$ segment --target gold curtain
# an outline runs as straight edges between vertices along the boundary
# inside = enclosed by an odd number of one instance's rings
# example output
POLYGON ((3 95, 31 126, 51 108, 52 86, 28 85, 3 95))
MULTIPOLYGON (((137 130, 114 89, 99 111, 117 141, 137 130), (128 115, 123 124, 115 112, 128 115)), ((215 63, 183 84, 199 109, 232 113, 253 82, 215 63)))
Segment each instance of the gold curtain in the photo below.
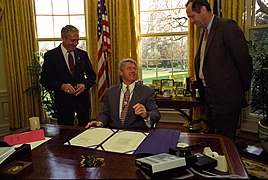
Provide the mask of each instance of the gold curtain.
POLYGON ((38 116, 42 119, 41 112, 40 98, 38 95, 30 96, 25 93, 25 89, 26 89, 30 86, 31 78, 27 72, 27 66, 31 64, 31 63, 34 58, 33 53, 37 50, 36 46, 35 37, 34 18, 33 9, 33 0, 4 0, 4 7, 1 24, 1 37, 3 42, 4 48, 4 63, 6 71, 8 98, 9 110, 10 128, 15 129, 27 126, 29 124, 28 119, 32 116, 38 116))
MULTIPOLYGON (((106 0, 106 4, 110 29, 110 34, 111 44, 112 50, 111 57, 108 61, 108 70, 109 80, 110 86, 117 84, 120 82, 118 74, 118 63, 122 58, 130 57, 137 60, 137 43, 135 28, 134 5, 132 0, 106 0)), ((89 49, 88 50, 92 64, 97 74, 98 65, 97 48, 97 8, 98 0, 91 0, 87 2, 87 13, 88 45, 89 49)), ((91 93, 92 95, 92 117, 97 116, 101 106, 101 102, 98 97, 97 83, 92 89, 91 93)))
MULTIPOLYGON (((189 23, 191 22, 189 20, 188 31, 188 76, 193 78, 196 79, 195 75, 194 66, 194 59, 198 46, 198 42, 200 34, 200 30, 194 25, 189 23)), ((242 26, 242 16, 244 8, 244 6, 243 1, 239 0, 222 0, 221 2, 222 12, 222 16, 225 18, 235 19, 240 27, 242 26)), ((201 109, 197 108, 194 110, 194 114, 193 116, 195 121, 197 121, 200 119, 204 118, 204 111, 201 109)), ((207 128, 203 126, 203 124, 198 123, 194 124, 194 129, 201 129, 207 128)), ((211 6, 212 11, 213 10, 214 2, 214 0, 208 0, 211 6)), ((186 122, 185 126, 189 126, 190 125, 186 122)))
POLYGON ((235 20, 242 29, 242 18, 244 10, 244 1, 240 0, 222 0, 222 16, 225 18, 229 18, 235 20))
MULTIPOLYGON (((4 0, 0 0, 0 23, 1 21, 1 20, 4 8, 4 0)), ((0 35, 0 37, 1 37, 1 36, 0 35)))

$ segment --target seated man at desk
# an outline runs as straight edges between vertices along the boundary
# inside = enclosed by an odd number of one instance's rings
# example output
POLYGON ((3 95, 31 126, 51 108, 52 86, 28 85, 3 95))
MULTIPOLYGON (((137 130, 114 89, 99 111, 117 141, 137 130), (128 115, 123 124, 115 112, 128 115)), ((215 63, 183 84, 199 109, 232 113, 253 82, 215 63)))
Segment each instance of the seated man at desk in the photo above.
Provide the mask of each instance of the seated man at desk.
POLYGON ((104 103, 103 107, 101 111, 95 120, 90 121, 85 128, 94 127, 106 127, 118 129, 146 130, 152 127, 156 123, 160 120, 160 113, 157 105, 155 101, 155 97, 154 90, 149 87, 135 82, 137 75, 137 67, 136 62, 132 59, 124 59, 119 62, 119 71, 120 79, 122 83, 118 85, 113 86, 107 89, 104 98, 104 103))

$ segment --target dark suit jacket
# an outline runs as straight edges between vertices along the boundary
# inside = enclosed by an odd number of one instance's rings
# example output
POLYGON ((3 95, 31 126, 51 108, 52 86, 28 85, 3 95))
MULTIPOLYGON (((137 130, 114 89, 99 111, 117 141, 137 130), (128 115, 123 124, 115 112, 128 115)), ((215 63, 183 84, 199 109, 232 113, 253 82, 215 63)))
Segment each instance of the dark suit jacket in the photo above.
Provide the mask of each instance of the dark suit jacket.
MULTIPOLYGON (((242 31, 234 20, 220 18, 215 16, 212 23, 205 50, 203 69, 203 73, 205 78, 207 90, 211 101, 217 112, 225 114, 226 113, 230 113, 238 110, 247 105, 245 93, 250 87, 253 66, 252 63, 252 59, 249 54, 246 40, 242 31)), ((202 82, 198 75, 199 74, 200 58, 200 49, 203 37, 202 35, 199 41, 199 47, 195 59, 195 69, 201 98, 204 103, 204 91, 202 82)))
POLYGON ((137 103, 140 103, 144 105, 150 117, 151 123, 153 124, 157 123, 160 119, 160 114, 157 106, 155 102, 155 95, 153 89, 147 86, 138 84, 136 83, 128 109, 125 122, 122 128, 121 123, 119 117, 119 108, 120 100, 121 86, 123 85, 118 85, 110 87, 106 92, 104 98, 104 104, 102 110, 95 120, 101 121, 105 127, 120 129, 131 129, 135 130, 142 129, 148 129, 145 123, 143 118, 134 114, 133 106, 137 103))
POLYGON ((42 66, 42 70, 41 77, 40 81, 43 86, 51 90, 55 91, 55 98, 56 102, 63 104, 75 98, 74 95, 70 95, 61 90, 61 85, 65 83, 69 83, 73 85, 80 83, 86 84, 85 85, 86 90, 76 98, 82 99, 89 96, 88 91, 94 84, 96 79, 96 75, 93 68, 88 56, 87 52, 80 49, 76 48, 74 52, 75 56, 75 74, 73 79, 71 75, 65 60, 60 46, 46 52, 44 56, 44 62, 42 66))

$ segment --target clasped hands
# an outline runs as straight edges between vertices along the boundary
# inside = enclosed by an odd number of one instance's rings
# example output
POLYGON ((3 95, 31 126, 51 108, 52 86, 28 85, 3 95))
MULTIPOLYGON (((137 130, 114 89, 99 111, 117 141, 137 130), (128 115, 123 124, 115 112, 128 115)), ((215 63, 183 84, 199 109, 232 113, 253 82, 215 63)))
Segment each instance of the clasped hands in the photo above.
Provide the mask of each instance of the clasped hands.
POLYGON ((70 85, 72 84, 62 84, 61 89, 63 91, 69 94, 75 94, 73 95, 77 96, 84 92, 85 88, 85 85, 81 83, 82 84, 78 84, 75 86, 70 85))
MULTIPOLYGON (((135 115, 139 115, 144 119, 148 117, 148 114, 146 109, 145 106, 139 103, 138 103, 133 106, 134 112, 135 115)), ((94 120, 92 121, 91 121, 87 124, 85 128, 88 129, 86 128, 93 127, 103 127, 103 123, 99 121, 94 120)))

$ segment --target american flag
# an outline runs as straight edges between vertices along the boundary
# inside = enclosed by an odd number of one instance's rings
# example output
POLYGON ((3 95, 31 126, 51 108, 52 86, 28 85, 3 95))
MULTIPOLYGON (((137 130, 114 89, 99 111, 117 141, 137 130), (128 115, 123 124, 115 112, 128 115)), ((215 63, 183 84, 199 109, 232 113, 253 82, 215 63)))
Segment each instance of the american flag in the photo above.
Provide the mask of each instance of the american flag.
POLYGON ((105 0, 98 0, 98 96, 100 100, 103 96, 108 86, 108 79, 107 74, 108 76, 107 67, 107 57, 110 56, 111 50, 110 40, 109 27, 108 18, 107 13, 105 0))
POLYGON ((214 0, 214 4, 213 9, 214 14, 220 17, 222 17, 222 11, 221 0, 214 0))

